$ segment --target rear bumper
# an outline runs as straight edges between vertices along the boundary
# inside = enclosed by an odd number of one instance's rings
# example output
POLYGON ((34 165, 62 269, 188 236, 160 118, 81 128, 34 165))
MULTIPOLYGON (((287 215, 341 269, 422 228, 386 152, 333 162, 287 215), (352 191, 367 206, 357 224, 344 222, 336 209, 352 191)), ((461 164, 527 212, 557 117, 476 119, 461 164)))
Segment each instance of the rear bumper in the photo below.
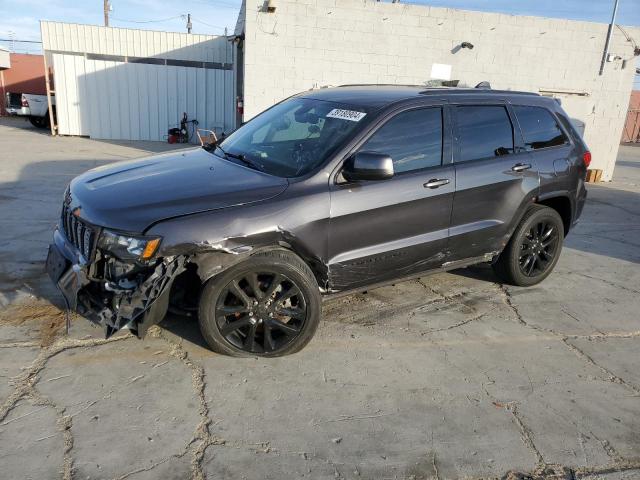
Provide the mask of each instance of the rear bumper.
POLYGON ((577 193, 575 213, 573 220, 573 226, 578 222, 583 210, 587 197, 588 193, 583 183, 577 193))
POLYGON ((30 108, 28 107, 7 107, 6 110, 7 114, 17 116, 29 116, 31 115, 30 108))
POLYGON ((88 261, 76 247, 69 242, 61 231, 56 229, 49 250, 46 263, 47 272, 64 297, 69 309, 75 311, 93 323, 103 327, 107 338, 122 328, 127 327, 139 336, 143 336, 150 326, 161 321, 166 313, 170 288, 176 276, 184 270, 188 258, 181 256, 164 258, 148 268, 148 274, 131 288, 121 288, 114 282, 105 278, 96 278, 96 266, 88 261))

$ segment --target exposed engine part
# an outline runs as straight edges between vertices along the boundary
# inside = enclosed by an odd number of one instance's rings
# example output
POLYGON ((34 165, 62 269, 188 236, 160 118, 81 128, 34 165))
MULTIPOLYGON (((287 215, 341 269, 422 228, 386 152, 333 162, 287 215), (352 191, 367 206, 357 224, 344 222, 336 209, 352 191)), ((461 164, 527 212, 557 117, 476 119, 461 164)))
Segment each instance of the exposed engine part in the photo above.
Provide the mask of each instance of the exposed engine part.
MULTIPOLYGON (((90 289, 81 290, 78 295, 80 312, 91 320, 104 326, 107 338, 127 324, 135 324, 143 313, 148 310, 151 306, 171 284, 177 275, 184 271, 188 259, 185 255, 165 258, 155 266, 142 271, 135 271, 135 281, 130 277, 111 280, 107 280, 102 286, 106 292, 110 292, 111 296, 105 296, 104 292, 94 292, 99 295, 93 295, 90 289), (96 312, 99 297, 102 297, 101 309, 96 312)), ((92 288, 100 288, 98 283, 93 282, 92 288)))

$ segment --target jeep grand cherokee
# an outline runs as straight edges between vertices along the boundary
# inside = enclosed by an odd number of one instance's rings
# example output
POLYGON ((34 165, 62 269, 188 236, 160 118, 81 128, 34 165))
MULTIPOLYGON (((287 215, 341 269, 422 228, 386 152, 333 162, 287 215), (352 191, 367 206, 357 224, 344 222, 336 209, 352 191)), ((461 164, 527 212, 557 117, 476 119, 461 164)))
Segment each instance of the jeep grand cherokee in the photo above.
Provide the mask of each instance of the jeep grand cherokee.
POLYGON ((580 216, 586 197, 584 179, 591 155, 558 101, 535 94, 485 89, 433 89, 405 86, 347 86, 300 93, 270 108, 215 145, 101 167, 73 179, 65 193, 61 216, 47 260, 47 269, 71 308, 104 327, 108 336, 125 326, 142 337, 149 326, 163 319, 169 307, 196 314, 204 337, 213 350, 231 355, 279 356, 296 352, 309 342, 321 318, 321 297, 490 261, 503 281, 522 286, 534 285, 549 275, 558 260, 564 238, 580 216))

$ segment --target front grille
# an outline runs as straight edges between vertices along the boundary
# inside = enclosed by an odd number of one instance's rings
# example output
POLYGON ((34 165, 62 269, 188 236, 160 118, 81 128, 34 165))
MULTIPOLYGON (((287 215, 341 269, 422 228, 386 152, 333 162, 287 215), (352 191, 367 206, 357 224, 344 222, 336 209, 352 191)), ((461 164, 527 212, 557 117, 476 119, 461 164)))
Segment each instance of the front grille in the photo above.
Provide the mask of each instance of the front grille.
POLYGON ((61 222, 65 235, 70 242, 82 253, 86 260, 89 260, 92 252, 95 238, 95 232, 93 228, 74 215, 70 209, 66 206, 63 206, 61 222))

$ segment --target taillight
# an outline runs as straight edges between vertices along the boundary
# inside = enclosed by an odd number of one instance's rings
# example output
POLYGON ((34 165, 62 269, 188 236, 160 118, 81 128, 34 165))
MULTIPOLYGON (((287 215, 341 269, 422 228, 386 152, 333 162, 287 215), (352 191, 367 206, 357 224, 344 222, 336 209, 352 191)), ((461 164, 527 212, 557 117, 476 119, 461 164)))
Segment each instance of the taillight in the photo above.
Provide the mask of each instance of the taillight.
POLYGON ((22 107, 29 107, 29 104, 26 98, 27 97, 22 96, 21 99, 21 103, 22 107))
POLYGON ((583 161, 586 167, 588 168, 590 165, 592 157, 590 151, 586 151, 583 155, 583 161))

